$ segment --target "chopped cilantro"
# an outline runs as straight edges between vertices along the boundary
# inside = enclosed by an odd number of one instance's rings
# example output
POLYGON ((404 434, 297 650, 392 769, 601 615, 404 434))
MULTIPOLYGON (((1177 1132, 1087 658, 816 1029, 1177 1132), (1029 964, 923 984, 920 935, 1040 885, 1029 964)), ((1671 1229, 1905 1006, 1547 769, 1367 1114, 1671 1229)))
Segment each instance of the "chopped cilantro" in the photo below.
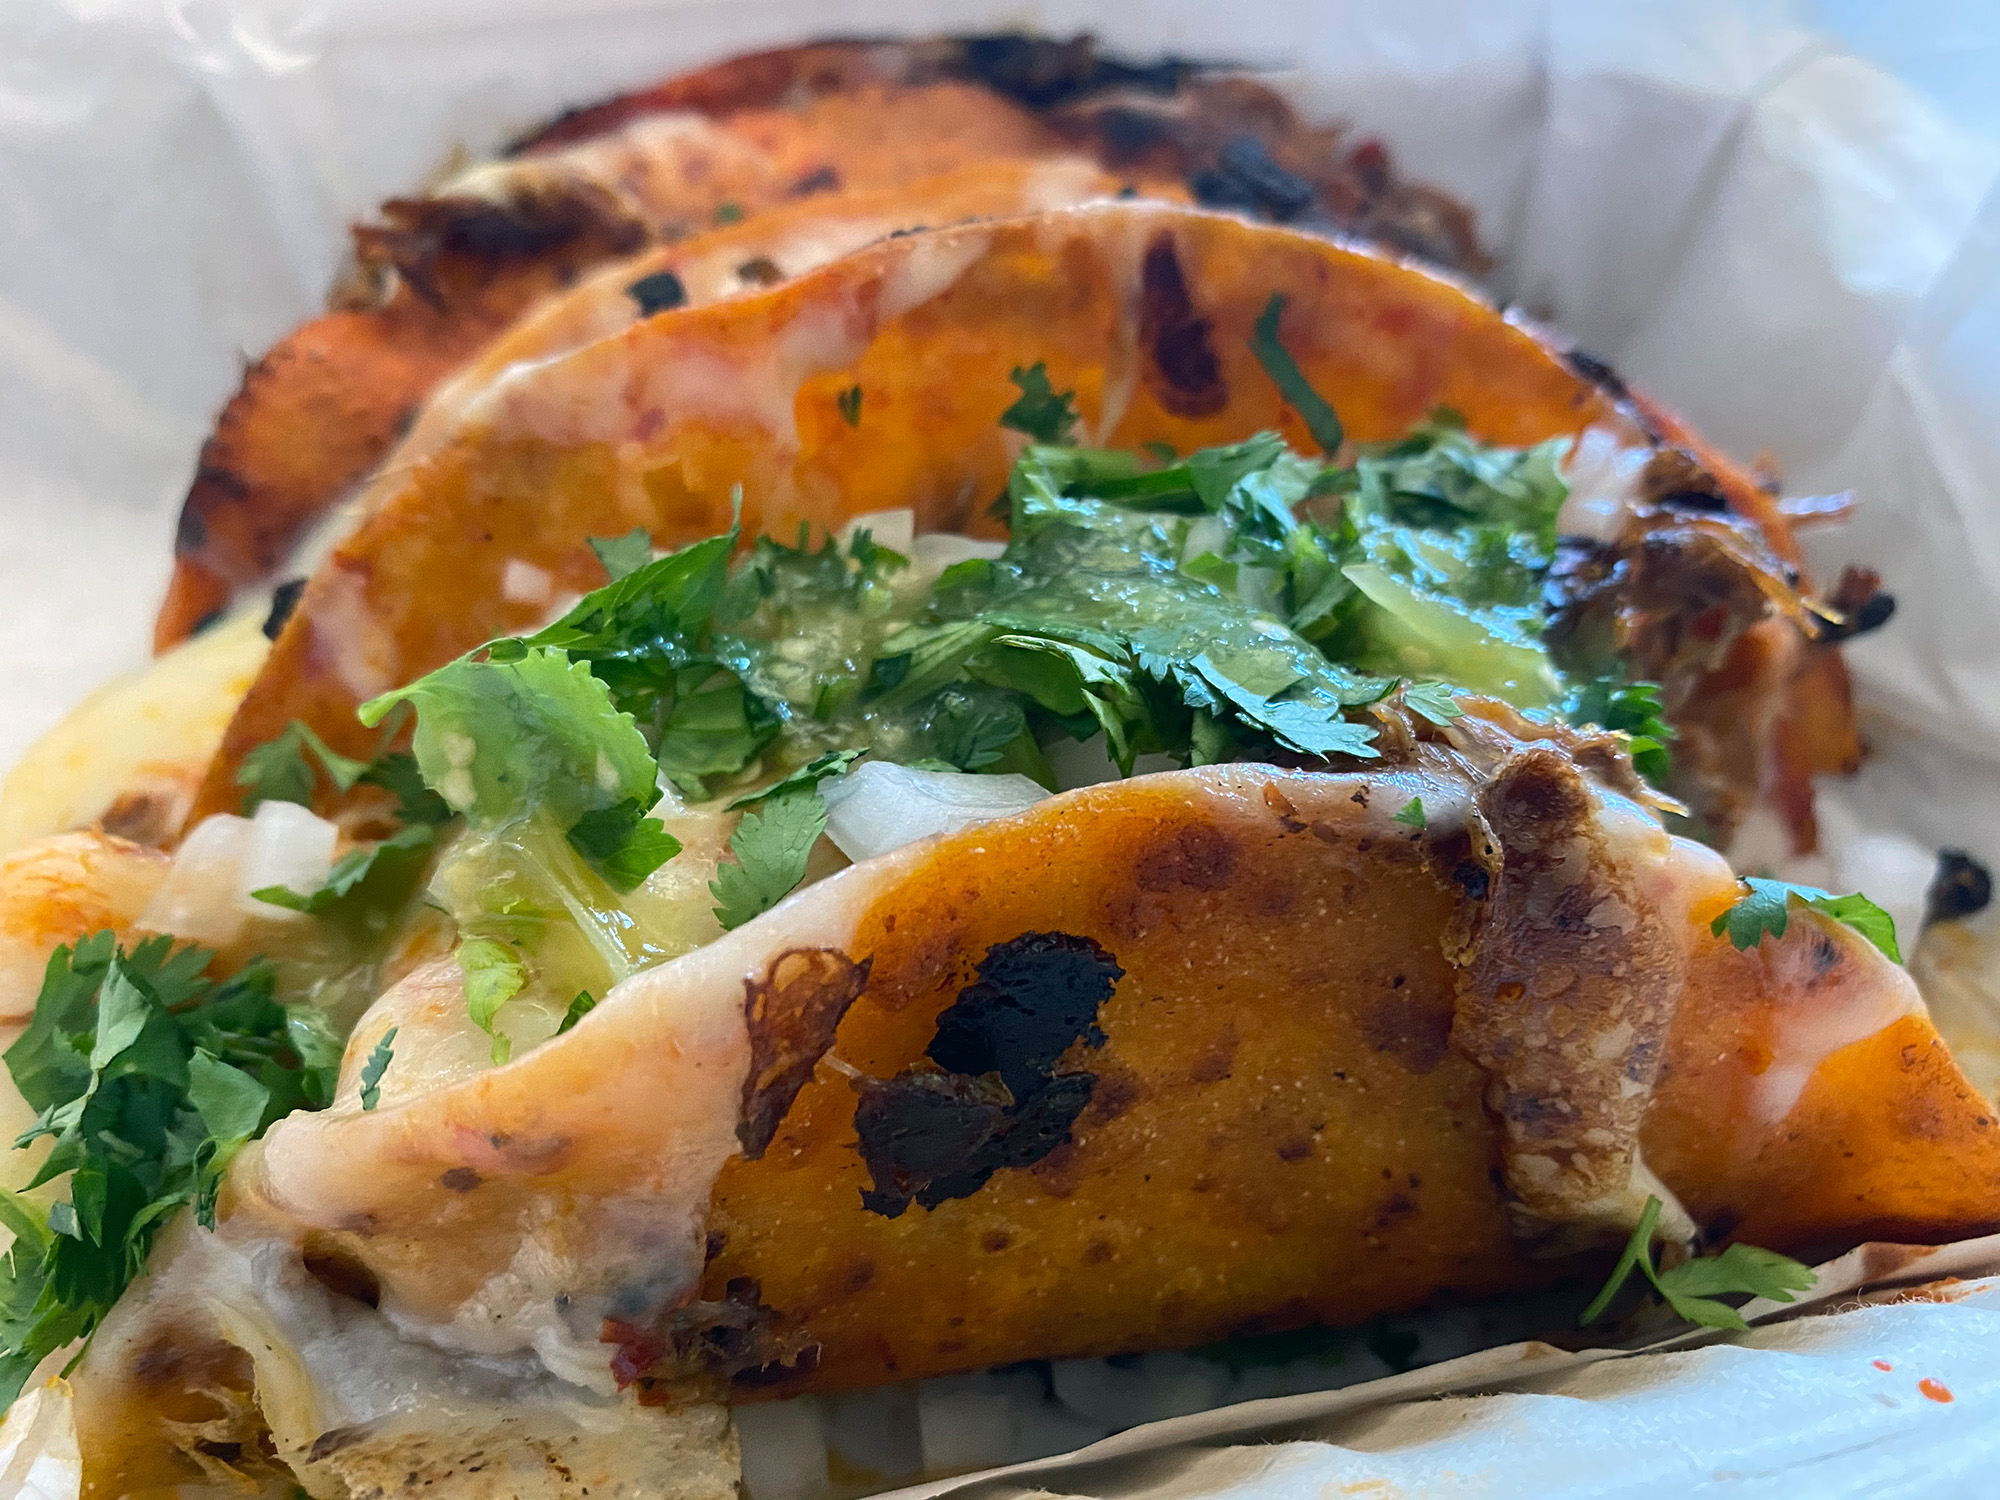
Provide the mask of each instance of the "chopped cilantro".
POLYGON ((371 848, 352 850, 334 864, 324 885, 310 893, 300 893, 283 886, 264 887, 251 893, 254 899, 299 912, 317 915, 354 911, 385 912, 397 909, 406 901, 428 861, 436 841, 435 829, 424 824, 412 824, 371 848))
POLYGON ((360 1078, 359 1100, 364 1111, 372 1111, 377 1108, 380 1096, 380 1084, 393 1058, 393 1045, 399 1028, 393 1025, 385 1031, 365 1062, 360 1078))
POLYGON ((1342 424, 1332 406, 1315 390, 1280 339, 1279 326, 1287 299, 1283 293, 1273 293, 1254 326, 1251 344, 1253 353, 1286 400, 1304 421, 1315 442, 1328 457, 1336 453, 1345 438, 1342 424))
POLYGON ((617 891, 630 891, 644 882, 658 867, 680 853, 683 845, 657 821, 644 817, 645 809, 637 799, 628 799, 610 807, 585 812, 567 832, 567 840, 617 891))
POLYGON ((1421 797, 1413 797, 1398 813, 1394 814, 1392 820, 1417 830, 1424 830, 1427 826, 1426 816, 1421 797))
POLYGON ((850 540, 848 550, 849 556, 856 566, 856 580, 863 585, 875 582, 887 575, 909 567, 909 558, 901 553, 877 543, 868 528, 856 528, 850 540))
POLYGON ((716 226, 728 226, 741 222, 745 216, 743 206, 733 201, 726 201, 719 204, 714 211, 713 221, 716 226))
POLYGON ((587 541, 613 583, 621 580, 649 564, 653 559, 651 535, 645 527, 636 527, 630 532, 618 537, 603 538, 591 537, 587 541))
POLYGON ((740 772, 777 730, 778 720, 764 700, 745 692, 739 675, 719 659, 711 632, 738 534, 734 529, 658 559, 640 562, 635 535, 599 546, 614 582, 588 595, 554 624, 529 637, 499 640, 363 707, 364 720, 372 722, 390 703, 407 698, 420 710, 416 750, 426 780, 481 824, 505 823, 545 806, 568 828, 580 817, 634 799, 647 811, 657 799, 656 774, 663 774, 688 795, 703 796, 705 779, 740 772))
POLYGON ((1726 1295, 1748 1295, 1786 1303, 1795 1300, 1792 1293, 1811 1289, 1817 1280, 1814 1271, 1787 1257, 1753 1246, 1733 1244, 1717 1255, 1693 1258, 1667 1271, 1656 1270, 1651 1246, 1662 1206, 1660 1198, 1650 1195, 1609 1279, 1578 1320, 1584 1326, 1600 1319, 1636 1268, 1680 1319, 1705 1327, 1742 1331, 1749 1327, 1736 1308, 1714 1299, 1726 1295))
POLYGON ((1629 751, 1635 768, 1649 783, 1664 788, 1672 776, 1671 743, 1677 735, 1664 718, 1658 685, 1648 682, 1629 682, 1617 677, 1598 677, 1574 690, 1564 705, 1565 717, 1578 726, 1595 725, 1629 736, 1629 751))
POLYGON ((1766 933, 1782 939, 1788 929, 1790 914, 1795 907, 1811 909, 1853 928, 1895 963, 1902 961, 1891 915, 1861 894, 1837 896, 1815 887, 1750 876, 1742 881, 1750 890, 1710 924, 1714 936, 1726 935, 1739 951, 1758 945, 1766 933))
POLYGON ((392 751, 380 754, 359 779, 361 783, 377 786, 391 793, 398 800, 398 817, 406 824, 442 824, 453 816, 452 810, 437 793, 426 786, 414 755, 407 751, 392 751))
POLYGON ((236 773, 237 784, 245 789, 243 808, 248 813, 264 801, 284 801, 310 806, 317 787, 315 763, 341 792, 352 788, 369 769, 371 763, 343 756, 331 750, 319 735, 303 722, 294 719, 284 732, 246 753, 236 773))
POLYGON ((566 825, 595 808, 636 798, 649 808, 657 796, 655 758, 634 721, 614 707, 609 689, 586 665, 551 647, 522 646, 518 651, 494 651, 488 659, 462 658, 361 707, 363 723, 375 724, 397 701, 411 701, 419 710, 414 749, 424 777, 454 809, 487 826, 512 822, 545 805, 566 825))
POLYGON ((799 791, 814 789, 821 780, 845 774, 866 751, 858 749, 850 749, 823 754, 806 765, 794 770, 775 782, 739 796, 728 804, 728 809, 733 810, 799 791))
MULTIPOLYGON (((400 819, 407 824, 445 822, 452 813, 425 785, 409 753, 383 749, 366 762, 335 753, 304 721, 294 720, 283 733, 247 752, 235 778, 245 790, 243 809, 250 813, 264 801, 284 801, 311 806, 322 771, 338 792, 364 784, 382 787, 398 799, 400 819)), ((400 719, 385 726, 382 743, 386 745, 400 727, 400 719)))
POLYGON ((1003 695, 981 694, 969 688, 947 688, 935 696, 924 721, 938 760, 948 769, 971 772, 999 765, 1010 749, 1029 735, 1026 716, 1018 701, 1003 695))
POLYGON ((1038 362, 1031 367, 1012 369, 1010 378, 1022 394, 1001 414, 1001 426, 1025 433, 1038 444, 1061 444, 1067 442, 1079 419, 1073 403, 1073 392, 1055 392, 1049 380, 1044 362, 1038 362))
POLYGON ((213 955, 160 935, 124 950, 108 930, 58 948, 49 961, 33 1017, 4 1055, 18 1090, 38 1116, 16 1145, 50 1136, 53 1146, 28 1187, 69 1174, 68 1196, 43 1213, 24 1199, 6 1194, 0 1215, 17 1236, 0 1267, 0 1406, 13 1398, 32 1369, 47 1353, 91 1332, 145 1262, 158 1227, 177 1209, 190 1206, 203 1227, 212 1225, 220 1177, 238 1150, 286 1112, 327 1103, 332 1079, 322 1048, 306 1043, 318 1027, 273 1000, 274 973, 259 963, 218 984, 206 974, 213 955))
POLYGON ((1457 705, 1453 690, 1446 684, 1434 682, 1408 684, 1403 691, 1403 703, 1433 724, 1444 726, 1464 717, 1464 711, 1457 705))
POLYGON ((510 944, 492 938, 476 937, 460 941, 455 956, 464 976, 464 990, 469 1017, 492 1038, 491 1057, 495 1064, 507 1062, 511 1054, 511 1039, 494 1029, 498 1010, 522 990, 527 982, 526 968, 519 951, 510 944))
POLYGON ((580 991, 567 1008, 557 1028, 556 1034, 560 1035, 572 1029, 582 1017, 594 1009, 597 1003, 594 997, 587 991, 580 991))
POLYGON ((767 798, 756 811, 746 813, 729 841, 729 851, 736 859, 722 864, 709 887, 718 904, 714 913, 725 930, 732 930, 768 910, 793 891, 803 878, 812 847, 826 828, 827 810, 816 791, 800 787, 779 796, 767 798))
POLYGON ((862 410, 863 398, 862 386, 856 384, 841 391, 835 400, 841 416, 849 427, 858 427, 862 410))

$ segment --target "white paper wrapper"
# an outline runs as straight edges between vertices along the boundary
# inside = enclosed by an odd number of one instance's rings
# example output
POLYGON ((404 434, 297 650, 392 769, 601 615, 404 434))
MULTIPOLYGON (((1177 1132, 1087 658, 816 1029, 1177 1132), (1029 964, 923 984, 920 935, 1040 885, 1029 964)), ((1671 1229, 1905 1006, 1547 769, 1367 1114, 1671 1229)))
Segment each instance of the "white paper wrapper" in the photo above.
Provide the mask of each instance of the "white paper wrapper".
MULTIPOLYGON (((1854 488, 1859 519, 1811 541, 1822 577, 1849 559, 1873 562, 1901 603, 1894 625, 1852 651, 1872 763, 1826 799, 1832 874, 1870 831, 2000 859, 2000 151, 1799 24, 1784 6, 1707 0, 1663 6, 1408 0, 1400 4, 1070 0, 1020 7, 969 0, 864 0, 839 11, 776 0, 96 0, 0 9, 0 571, 0 766, 109 673, 141 663, 167 569, 172 521, 210 419, 251 354, 316 309, 343 256, 345 223, 426 176, 458 146, 480 151, 553 111, 728 53, 824 33, 1087 27, 1133 52, 1176 50, 1281 68, 1310 109, 1386 139, 1405 169, 1471 202, 1498 260, 1494 286, 1568 331, 1742 457, 1769 449, 1794 493, 1854 488)), ((1961 1303, 1903 1305, 1791 1323, 1730 1348, 1598 1363, 1510 1350, 1270 1412, 1246 1409, 1110 1439, 1083 1462, 980 1485, 981 1496, 1039 1488, 1134 1495, 1312 1494, 1887 1493, 1914 1474, 1926 1496, 1986 1493, 2000 1424, 2000 1301, 1985 1293, 1961 1303), (1426 1408, 1397 1403, 1452 1385, 1515 1392, 1426 1408), (1951 1387, 1949 1406, 1915 1393, 1919 1374, 1951 1387), (1281 1447, 1232 1447, 1283 1430, 1281 1447)), ((2000 1037, 1974 939, 1949 1001, 2000 1077, 2000 1037)), ((2000 12, 1941 3, 1926 12, 1971 57, 2000 52, 2000 12)))

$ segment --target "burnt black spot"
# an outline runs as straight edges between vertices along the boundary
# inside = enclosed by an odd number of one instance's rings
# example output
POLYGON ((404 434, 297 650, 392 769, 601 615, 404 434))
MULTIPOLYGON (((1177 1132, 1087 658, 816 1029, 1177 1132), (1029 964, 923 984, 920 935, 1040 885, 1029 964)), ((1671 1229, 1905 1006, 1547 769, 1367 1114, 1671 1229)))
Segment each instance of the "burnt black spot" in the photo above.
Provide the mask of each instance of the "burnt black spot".
POLYGON ((1094 1048, 1103 1045, 1104 1035, 1095 1025, 1096 1014, 1124 971, 1092 940, 1060 933, 1030 933, 990 949, 979 966, 977 979, 942 1013, 927 1055, 946 1070, 971 1077, 995 1072, 1018 1098, 1043 1082, 1056 1060, 1079 1038, 1094 1048))
POLYGON ((1822 644, 1838 644, 1881 628, 1894 616, 1897 606, 1895 596, 1879 588, 1846 609, 1838 618, 1829 618, 1823 614, 1816 614, 1815 639, 1822 644))
POLYGON ((443 1173, 439 1180, 440 1185, 452 1192, 470 1192, 482 1183, 479 1174, 470 1167, 461 1166, 452 1168, 443 1173))
POLYGON ((1175 414, 1188 417, 1210 415, 1222 408, 1228 395, 1211 341, 1212 322, 1196 312, 1171 233, 1156 236, 1146 251, 1142 268, 1140 336, 1150 358, 1151 384, 1162 405, 1175 414))
POLYGON ((1315 196, 1310 182, 1277 163, 1260 140, 1251 135, 1240 135, 1227 142, 1218 154, 1216 164, 1195 173, 1188 185, 1199 203, 1211 207, 1241 209, 1264 215, 1280 223, 1297 219, 1311 207, 1315 196))
POLYGON ((1616 400, 1625 400, 1629 394, 1629 387, 1608 363, 1580 348, 1572 348, 1563 356, 1574 373, 1598 387, 1616 400))
POLYGON ((775 261, 766 256, 758 256, 744 262, 736 268, 737 277, 747 285, 762 286, 772 286, 783 279, 783 273, 775 261))
POLYGON ((1173 139, 1174 132, 1171 121, 1157 111, 1120 106, 1108 106, 1097 112, 1095 117, 1101 141, 1110 162, 1115 165, 1132 163, 1140 159, 1153 147, 1173 139))
MULTIPOLYGON (((251 494, 250 485, 241 474, 231 468, 203 465, 198 468, 192 488, 204 491, 216 498, 236 502, 248 501, 251 494)), ((197 514, 193 523, 205 533, 205 527, 197 514)), ((189 513, 183 512, 182 526, 186 529, 189 513)))
POLYGON ((790 190, 792 195, 802 197, 838 189, 840 185, 840 175, 832 165, 822 165, 793 183, 790 190))
POLYGON ((1967 851, 1947 848, 1939 852, 1937 870, 1927 892, 1925 922, 1957 920, 1969 917, 1986 908, 1992 900, 1992 877, 1987 867, 1967 851))
POLYGON ((954 71, 1036 110, 1050 109, 1101 89, 1122 88, 1167 94, 1177 91, 1195 69, 1189 63, 1170 57, 1148 64, 1134 64, 1099 54, 1094 39, 1084 34, 1065 41, 1014 34, 957 37, 959 59, 954 71))
POLYGON ((687 302, 686 288, 680 278, 673 271, 663 270, 640 278, 627 286, 626 292, 636 301, 641 317, 649 317, 657 313, 681 307, 687 302))
POLYGON ((300 577, 281 582, 274 590, 268 614, 261 628, 266 639, 275 641, 294 612, 306 586, 306 578, 300 577))
POLYGON ((1453 870, 1452 877, 1461 887, 1470 900, 1485 900, 1490 884, 1490 875, 1486 869, 1472 860, 1462 860, 1453 870))
POLYGON ((977 1192, 998 1170, 1031 1166, 1068 1141, 1073 1124, 1090 1100, 1097 1076, 1087 1072, 1054 1073, 1057 1060, 1079 1041, 1095 1049, 1106 1041, 1095 1018, 1124 972, 1111 955, 1090 939, 1061 933, 1029 933, 989 949, 972 982, 941 1015, 925 1061, 888 1080, 862 1079, 855 1117, 858 1145, 875 1185, 861 1194, 865 1208, 896 1218, 914 1201, 927 1208, 977 1192))

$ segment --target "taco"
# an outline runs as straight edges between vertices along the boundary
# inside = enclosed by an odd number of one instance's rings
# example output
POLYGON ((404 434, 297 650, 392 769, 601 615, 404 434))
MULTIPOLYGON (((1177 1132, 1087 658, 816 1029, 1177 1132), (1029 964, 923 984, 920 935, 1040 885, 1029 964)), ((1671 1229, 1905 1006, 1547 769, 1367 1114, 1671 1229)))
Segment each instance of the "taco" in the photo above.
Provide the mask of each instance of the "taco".
POLYGON ((772 287, 656 313, 500 378, 452 413, 313 573, 244 700, 174 856, 91 833, 31 845, 0 870, 0 914, 26 954, 73 926, 42 974, 14 965, 9 1069, 67 1197, 46 1212, 17 1198, 6 1370, 19 1381, 93 1334, 65 1389, 89 1493, 297 1484, 316 1496, 428 1489, 453 1496, 735 1493, 730 1407, 1035 1359, 1173 1348, 1600 1276, 1622 1242, 1697 1254, 1674 1308, 1727 1327, 1731 1291, 1790 1295, 1808 1257, 1876 1236, 1935 1243, 2000 1224, 2000 1133, 1928 1022, 1885 915, 1863 898, 1737 877, 1714 850, 1668 829, 1740 823, 1786 772, 1776 726, 1836 649, 1774 498, 1629 392, 1438 276, 1330 239, 1185 207, 1112 202, 893 237, 772 287))
POLYGON ((321 520, 383 460, 432 390, 537 302, 605 262, 722 225, 805 204, 840 218, 843 194, 878 192, 975 165, 1086 160, 1153 194, 1170 187, 1244 211, 1363 233, 1457 268, 1483 267, 1467 212, 1440 193, 1401 181, 1378 142, 1341 143, 1336 132, 1311 128, 1267 85, 1173 61, 1139 67, 1104 57, 1087 37, 1064 43, 1001 36, 906 42, 830 42, 738 58, 566 116, 514 142, 498 160, 467 165, 422 196, 388 201, 378 221, 355 230, 356 266, 328 313, 301 326, 250 367, 204 448, 180 518, 172 582, 155 631, 161 651, 283 580, 288 560, 321 520))

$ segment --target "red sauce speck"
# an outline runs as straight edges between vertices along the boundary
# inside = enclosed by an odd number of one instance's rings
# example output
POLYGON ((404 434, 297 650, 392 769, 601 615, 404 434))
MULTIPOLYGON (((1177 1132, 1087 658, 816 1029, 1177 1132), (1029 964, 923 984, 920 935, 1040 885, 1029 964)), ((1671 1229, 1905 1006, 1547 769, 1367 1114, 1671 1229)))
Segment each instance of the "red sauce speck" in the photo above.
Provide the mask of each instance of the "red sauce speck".
POLYGON ((1950 1403, 1955 1399, 1951 1391, 1943 1383, 1931 1378, 1924 1378, 1918 1382, 1918 1390, 1928 1399, 1941 1403, 1950 1403))
POLYGON ((1893 1365, 1888 1361, 1881 1359, 1876 1359, 1871 1362, 1876 1369, 1887 1372, 1893 1370, 1893 1365))

